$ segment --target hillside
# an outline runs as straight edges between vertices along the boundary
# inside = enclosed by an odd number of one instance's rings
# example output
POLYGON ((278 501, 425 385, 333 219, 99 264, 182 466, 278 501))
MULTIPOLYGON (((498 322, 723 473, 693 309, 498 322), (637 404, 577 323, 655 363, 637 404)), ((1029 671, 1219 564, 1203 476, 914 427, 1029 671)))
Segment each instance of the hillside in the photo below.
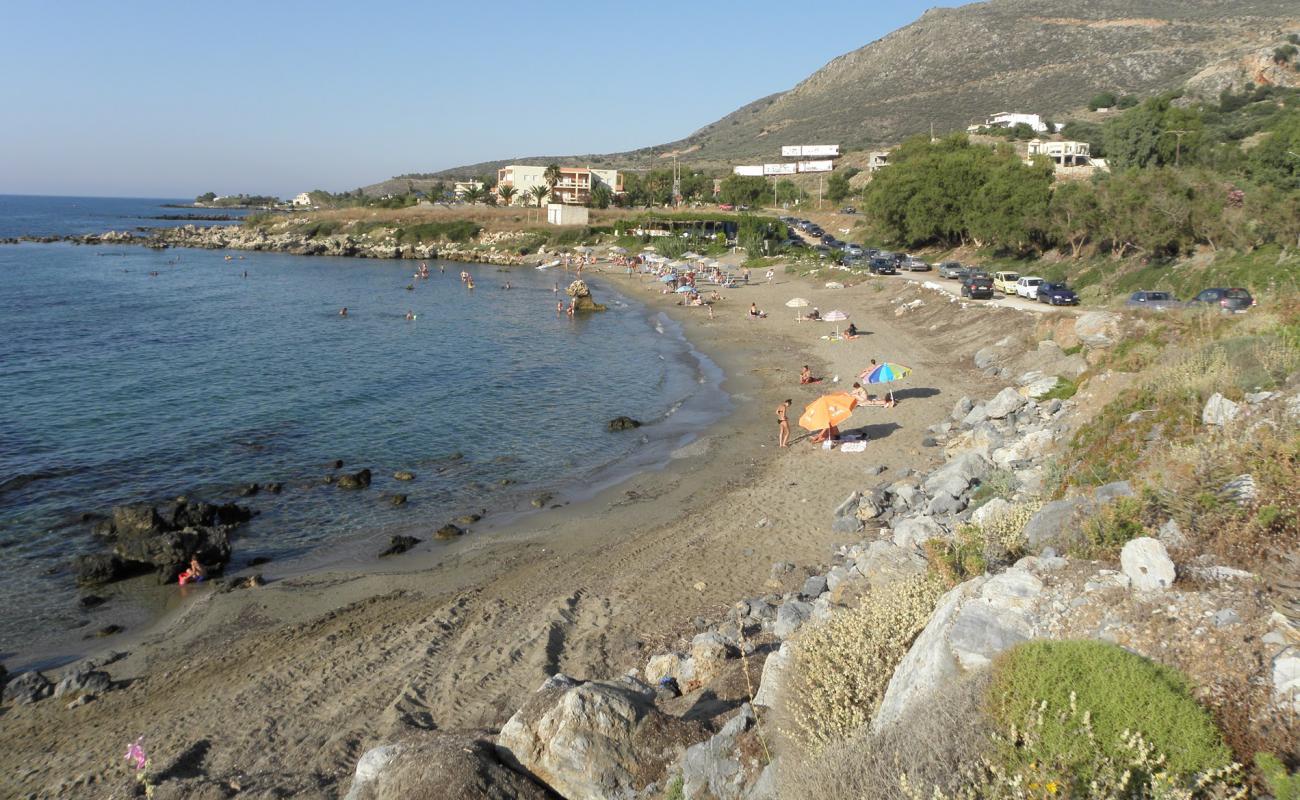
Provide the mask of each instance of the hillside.
MULTIPOLYGON (((775 155, 781 144, 835 142, 850 148, 895 142, 933 126, 938 132, 961 129, 992 112, 1011 109, 1053 116, 1080 109, 1094 93, 1104 90, 1140 95, 1190 84, 1213 96, 1226 85, 1269 81, 1269 55, 1281 35, 1300 29, 1300 11, 1289 0, 1148 0, 1077 3, 1060 0, 993 0, 952 9, 930 9, 919 20, 863 47, 836 58, 791 89, 755 101, 677 141, 625 153, 515 158, 463 166, 438 173, 440 177, 483 174, 509 162, 538 163, 644 164, 650 155, 678 153, 697 163, 716 166, 775 155)), ((376 193, 406 189, 405 177, 367 187, 376 193)))

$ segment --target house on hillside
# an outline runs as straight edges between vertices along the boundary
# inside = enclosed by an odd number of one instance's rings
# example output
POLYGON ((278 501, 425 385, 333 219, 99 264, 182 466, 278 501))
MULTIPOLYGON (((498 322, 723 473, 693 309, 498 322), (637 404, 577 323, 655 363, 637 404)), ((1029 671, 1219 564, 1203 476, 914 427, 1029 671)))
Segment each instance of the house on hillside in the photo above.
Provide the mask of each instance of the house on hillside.
POLYGON ((457 181, 453 183, 453 194, 458 198, 462 197, 471 190, 482 190, 485 186, 484 182, 477 180, 471 180, 469 181, 457 181))
POLYGON ((1025 163, 1029 165, 1036 156, 1045 156, 1053 162, 1056 178, 1087 178, 1099 170, 1106 171, 1105 163, 1099 159, 1092 159, 1090 152, 1090 144, 1086 142, 1067 140, 1048 140, 1035 138, 1026 143, 1026 150, 1024 155, 1025 163))
MULTIPOLYGON (((1020 124, 1025 124, 1038 133, 1049 133, 1048 125, 1044 123, 1040 115, 1011 112, 1000 112, 986 118, 985 123, 968 126, 968 132, 974 133, 983 128, 1012 128, 1020 124)), ((1057 124, 1052 133, 1058 132, 1064 126, 1057 124)))
POLYGON ((868 154, 868 172, 873 173, 888 165, 889 161, 890 151, 885 150, 881 151, 873 151, 868 154))
MULTIPOLYGON (((568 205, 585 205, 590 202, 592 191, 599 185, 606 185, 614 195, 622 194, 624 190, 622 175, 616 170, 584 167, 560 167, 558 179, 552 189, 551 201, 568 205)), ((546 167, 529 165, 509 165, 498 170, 498 187, 511 186, 516 189, 515 204, 523 204, 529 201, 534 186, 550 186, 545 177, 546 167)))
POLYGON ((298 207, 309 207, 313 204, 310 195, 306 192, 302 192, 293 197, 291 201, 291 205, 298 207))

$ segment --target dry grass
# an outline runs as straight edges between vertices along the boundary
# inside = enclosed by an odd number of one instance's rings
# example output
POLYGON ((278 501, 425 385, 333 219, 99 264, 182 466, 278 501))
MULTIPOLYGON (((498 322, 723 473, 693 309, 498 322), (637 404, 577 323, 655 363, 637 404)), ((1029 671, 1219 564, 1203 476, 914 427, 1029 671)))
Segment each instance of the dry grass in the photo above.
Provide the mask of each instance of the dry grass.
POLYGON ((926 575, 869 592, 857 608, 806 628, 794 642, 787 712, 795 727, 789 738, 807 752, 815 753, 829 744, 850 737, 873 717, 896 667, 927 622, 942 592, 942 583, 926 575))

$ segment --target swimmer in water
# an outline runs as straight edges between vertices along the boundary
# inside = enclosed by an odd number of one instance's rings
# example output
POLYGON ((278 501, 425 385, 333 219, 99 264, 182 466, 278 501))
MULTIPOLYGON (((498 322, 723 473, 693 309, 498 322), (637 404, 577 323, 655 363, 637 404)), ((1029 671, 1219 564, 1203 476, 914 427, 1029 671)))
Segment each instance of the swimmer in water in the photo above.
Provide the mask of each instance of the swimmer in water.
POLYGON ((467 289, 473 290, 475 285, 472 277, 468 277, 466 283, 467 289))
POLYGON ((342 307, 338 313, 339 316, 344 317, 348 316, 348 311, 347 307, 342 307))
POLYGON ((408 321, 412 321, 416 319, 416 315, 409 309, 406 313, 405 318, 408 321))

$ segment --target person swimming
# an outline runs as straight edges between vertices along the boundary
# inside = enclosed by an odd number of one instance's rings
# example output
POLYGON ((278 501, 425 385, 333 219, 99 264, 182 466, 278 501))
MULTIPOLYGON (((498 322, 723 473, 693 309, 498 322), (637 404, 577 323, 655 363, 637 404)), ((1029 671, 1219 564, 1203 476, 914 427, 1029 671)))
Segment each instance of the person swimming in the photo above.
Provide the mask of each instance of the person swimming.
POLYGON ((339 310, 338 315, 345 318, 348 314, 348 307, 343 307, 339 310))
POLYGON ((406 311, 405 319, 408 321, 412 321, 416 319, 416 315, 410 310, 406 311))

